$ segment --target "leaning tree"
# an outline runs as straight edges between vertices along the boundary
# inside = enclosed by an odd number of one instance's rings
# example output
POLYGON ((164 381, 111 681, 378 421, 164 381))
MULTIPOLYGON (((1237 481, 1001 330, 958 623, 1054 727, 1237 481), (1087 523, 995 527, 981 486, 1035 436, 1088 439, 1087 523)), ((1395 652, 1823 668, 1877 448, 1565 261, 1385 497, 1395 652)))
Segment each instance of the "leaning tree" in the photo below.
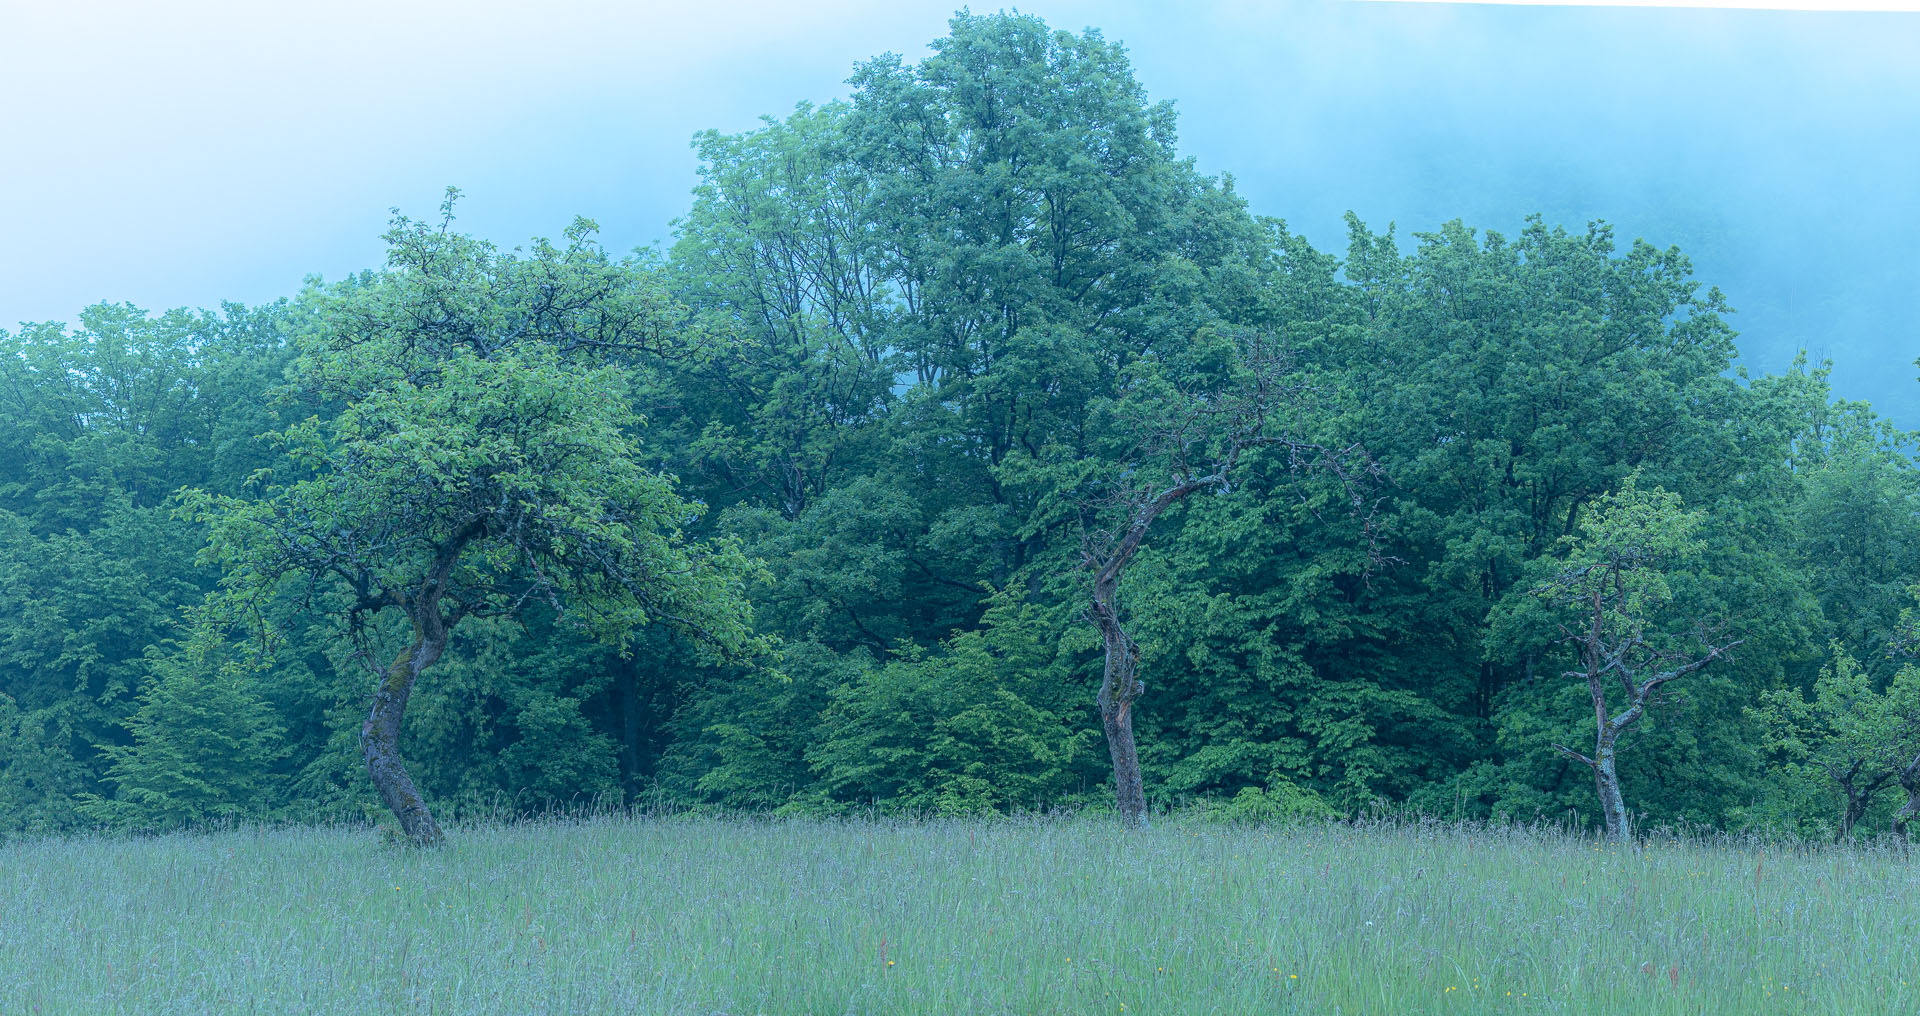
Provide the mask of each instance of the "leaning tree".
POLYGON ((1147 358, 1129 369, 1118 394, 1096 417, 1118 445, 1113 458, 1087 459, 1075 465, 1076 482, 1063 486, 1082 533, 1080 564, 1091 575, 1088 617, 1101 635, 1104 662, 1097 702, 1114 772, 1117 809, 1124 824, 1139 827, 1148 820, 1144 784, 1133 727, 1134 705, 1146 689, 1139 673, 1140 647, 1129 632, 1121 600, 1121 580, 1156 522, 1180 502, 1200 492, 1230 493, 1237 473, 1251 454, 1280 455, 1289 473, 1317 472, 1335 479, 1355 515, 1365 514, 1369 565, 1382 561, 1374 541, 1367 491, 1380 471, 1359 443, 1329 444, 1315 438, 1325 424, 1325 394, 1307 378, 1277 339, 1265 332, 1206 329, 1195 347, 1216 346, 1222 368, 1180 374, 1167 363, 1147 358))
POLYGON ((370 705, 359 739, 371 780, 412 844, 429 845, 444 839, 400 757, 402 720, 410 694, 465 620, 551 611, 582 632, 623 648, 636 626, 662 623, 725 655, 754 647, 743 589, 753 565, 730 544, 689 540, 683 531, 701 512, 643 459, 632 387, 646 360, 684 348, 671 308, 640 264, 611 258, 592 241, 592 223, 577 220, 560 248, 541 240, 524 256, 451 232, 452 191, 437 226, 397 217, 389 234, 389 268, 303 297, 316 324, 292 373, 295 392, 311 399, 317 414, 273 435, 300 470, 299 476, 256 475, 252 498, 187 492, 185 509, 211 527, 205 557, 225 570, 226 602, 244 606, 287 593, 335 618, 370 676, 370 705))

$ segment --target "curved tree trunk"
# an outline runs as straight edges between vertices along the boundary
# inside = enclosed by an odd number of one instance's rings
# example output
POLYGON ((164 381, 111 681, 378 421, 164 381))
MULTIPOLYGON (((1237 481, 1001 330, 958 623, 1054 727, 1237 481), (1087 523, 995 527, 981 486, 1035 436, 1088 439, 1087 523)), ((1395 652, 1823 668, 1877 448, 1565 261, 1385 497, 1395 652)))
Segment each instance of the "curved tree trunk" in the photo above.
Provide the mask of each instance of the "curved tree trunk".
POLYGON ((1104 651, 1103 681, 1097 697, 1115 776, 1116 805, 1123 824, 1131 829, 1147 826, 1147 810, 1142 776, 1132 724, 1133 704, 1145 689, 1138 676, 1139 647, 1123 628, 1119 614, 1118 589, 1121 573, 1139 548, 1152 523, 1162 511, 1190 493, 1223 482, 1230 461, 1212 476, 1174 484, 1135 509, 1128 526, 1109 552, 1097 554, 1089 552, 1088 560, 1099 564, 1094 580, 1090 615, 1101 634, 1104 651))
POLYGON ((395 598, 406 605, 412 623, 415 640, 387 667, 374 694, 368 718, 362 729, 362 748, 370 776, 380 796, 399 821, 408 842, 416 846, 434 846, 444 841, 444 834, 431 815, 402 761, 399 746, 404 712, 412 690, 421 673, 441 657, 451 630, 468 610, 457 602, 451 615, 443 615, 440 605, 451 573, 466 546, 484 531, 484 522, 478 517, 469 520, 441 545, 416 594, 409 599, 395 598))
POLYGON ((1132 725, 1132 706, 1145 686, 1137 679, 1138 647, 1121 627, 1110 602, 1104 602, 1096 595, 1093 612, 1102 634, 1105 653, 1103 681, 1097 698, 1114 771, 1117 808, 1124 826, 1138 828, 1148 824, 1143 782, 1132 725))
POLYGON ((400 654, 386 670, 375 693, 370 713, 362 729, 362 747, 369 774, 380 796, 399 821, 408 842, 416 846, 436 846, 445 839, 406 770, 398 748, 404 709, 419 674, 439 658, 447 640, 443 630, 436 639, 422 636, 400 654))

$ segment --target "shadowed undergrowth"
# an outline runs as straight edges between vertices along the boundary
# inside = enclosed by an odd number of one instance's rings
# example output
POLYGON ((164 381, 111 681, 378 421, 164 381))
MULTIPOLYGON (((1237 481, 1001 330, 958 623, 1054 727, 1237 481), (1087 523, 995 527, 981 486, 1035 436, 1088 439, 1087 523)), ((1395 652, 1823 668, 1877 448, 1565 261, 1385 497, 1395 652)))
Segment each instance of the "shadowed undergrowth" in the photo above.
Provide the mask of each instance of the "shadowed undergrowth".
POLYGON ((381 847, 365 830, 259 830, 138 840, 47 840, 0 847, 0 1013, 601 1013, 693 1014, 1210 1013, 1910 1013, 1920 1009, 1919 866, 1894 850, 1808 850, 1670 843, 1630 852, 1551 832, 1408 825, 1238 828, 1170 822, 1134 835, 1092 819, 900 823, 608 818, 458 830, 444 849, 420 852, 381 847))

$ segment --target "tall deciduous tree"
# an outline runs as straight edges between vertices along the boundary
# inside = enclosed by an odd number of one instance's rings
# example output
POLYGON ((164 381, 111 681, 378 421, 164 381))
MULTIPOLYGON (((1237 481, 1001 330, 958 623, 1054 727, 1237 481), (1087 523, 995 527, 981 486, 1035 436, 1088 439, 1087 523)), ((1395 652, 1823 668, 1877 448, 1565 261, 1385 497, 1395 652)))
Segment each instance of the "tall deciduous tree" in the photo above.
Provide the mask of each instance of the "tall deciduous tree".
MULTIPOLYGON (((1350 216, 1351 242, 1344 271, 1363 302, 1366 353, 1352 362, 1366 396, 1369 446, 1396 478, 1394 511, 1407 522, 1406 575, 1426 575, 1427 593, 1415 602, 1422 615, 1451 614, 1475 628, 1558 540, 1574 534, 1592 499, 1618 486, 1637 467, 1672 489, 1691 492, 1701 471, 1759 471, 1739 444, 1709 445, 1740 389, 1728 372, 1735 354, 1721 293, 1700 291, 1682 252, 1635 241, 1622 251, 1609 227, 1597 222, 1581 233, 1550 227, 1535 217, 1516 235, 1474 231, 1457 221, 1419 235, 1416 254, 1403 257, 1392 235, 1375 235, 1350 216)), ((1439 685, 1474 677, 1457 708, 1485 716, 1494 710, 1503 690, 1526 674, 1525 659, 1472 658, 1478 638, 1456 640, 1462 659, 1435 675, 1436 694, 1459 694, 1439 685)))
POLYGON ((674 493, 672 478, 646 467, 636 440, 642 421, 630 408, 630 362, 677 347, 671 310, 640 265, 612 260, 591 240, 592 224, 576 221, 562 249, 540 241, 526 258, 451 232, 451 191, 438 227, 398 218, 389 234, 389 271, 308 295, 325 324, 310 340, 294 372, 302 389, 339 407, 331 419, 312 418, 277 433, 308 474, 292 481, 266 476, 255 499, 190 493, 185 508, 212 527, 206 556, 223 567, 232 600, 241 604, 297 582, 311 609, 336 615, 375 681, 360 744, 371 779, 411 842, 430 845, 444 838, 401 759, 401 725, 409 696, 465 619, 548 610, 621 647, 640 624, 663 623, 726 653, 746 649, 752 641, 742 587, 752 565, 729 544, 692 542, 681 534, 701 508, 674 493), (398 643, 383 663, 382 640, 398 643))

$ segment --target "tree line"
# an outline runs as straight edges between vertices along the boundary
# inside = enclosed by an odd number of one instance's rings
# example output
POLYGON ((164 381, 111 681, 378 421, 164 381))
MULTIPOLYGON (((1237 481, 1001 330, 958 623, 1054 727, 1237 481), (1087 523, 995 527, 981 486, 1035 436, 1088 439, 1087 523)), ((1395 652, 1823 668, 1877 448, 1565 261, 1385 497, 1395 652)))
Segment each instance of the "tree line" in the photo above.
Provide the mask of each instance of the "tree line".
POLYGON ((591 799, 814 814, 1112 808, 1127 821, 1186 804, 1243 819, 1399 810, 1458 817, 1571 818, 1624 837, 1636 821, 1843 837, 1906 827, 1920 801, 1914 440, 1863 404, 1835 398, 1817 364, 1759 377, 1738 368, 1727 296, 1695 281, 1680 250, 1529 220, 1512 236, 1452 222, 1405 242, 1351 217, 1345 255, 1320 251, 1178 154, 1172 108, 1148 100, 1118 45, 1020 16, 959 16, 919 64, 888 55, 857 65, 851 100, 808 106, 742 134, 702 133, 695 201, 669 250, 614 256, 577 220, 560 239, 505 251, 454 229, 455 192, 434 221, 394 218, 386 265, 267 306, 158 314, 111 303, 0 335, 0 834, 391 814, 409 839, 434 842, 443 816, 479 806, 535 811, 591 799))

